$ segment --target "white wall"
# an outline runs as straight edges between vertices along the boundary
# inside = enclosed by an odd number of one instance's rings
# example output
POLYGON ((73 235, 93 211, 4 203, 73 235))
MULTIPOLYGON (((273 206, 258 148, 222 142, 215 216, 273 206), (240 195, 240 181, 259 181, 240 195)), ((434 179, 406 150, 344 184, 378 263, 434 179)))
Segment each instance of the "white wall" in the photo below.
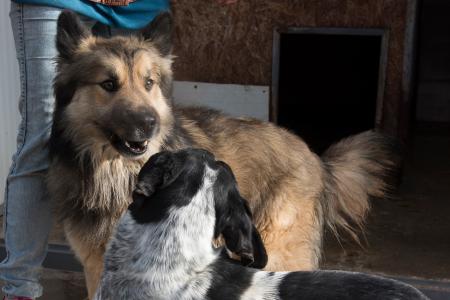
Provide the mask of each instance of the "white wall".
POLYGON ((0 203, 3 203, 3 195, 6 177, 8 173, 11 162, 11 158, 16 148, 16 137, 19 120, 18 102, 19 94, 19 77, 18 64, 16 59, 15 48, 10 24, 9 13, 10 1, 4 0, 0 0, 0 91, 0 203))
POLYGON ((256 118, 265 121, 269 120, 269 86, 257 86, 226 84, 221 84, 194 82, 177 81, 174 82, 173 93, 174 102, 178 104, 185 105, 206 106, 220 110, 232 116, 244 116, 256 118))

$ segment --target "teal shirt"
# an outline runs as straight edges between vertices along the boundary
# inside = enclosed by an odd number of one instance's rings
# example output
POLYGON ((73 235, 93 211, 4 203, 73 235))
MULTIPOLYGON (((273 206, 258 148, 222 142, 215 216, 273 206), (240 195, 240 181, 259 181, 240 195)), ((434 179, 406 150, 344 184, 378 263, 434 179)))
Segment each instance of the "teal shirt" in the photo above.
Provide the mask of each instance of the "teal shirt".
POLYGON ((131 3, 127 6, 109 6, 85 0, 12 0, 18 3, 30 4, 55 7, 72 10, 78 13, 110 26, 129 29, 138 29, 143 27, 149 23, 159 12, 169 10, 169 0, 137 0, 131 3))

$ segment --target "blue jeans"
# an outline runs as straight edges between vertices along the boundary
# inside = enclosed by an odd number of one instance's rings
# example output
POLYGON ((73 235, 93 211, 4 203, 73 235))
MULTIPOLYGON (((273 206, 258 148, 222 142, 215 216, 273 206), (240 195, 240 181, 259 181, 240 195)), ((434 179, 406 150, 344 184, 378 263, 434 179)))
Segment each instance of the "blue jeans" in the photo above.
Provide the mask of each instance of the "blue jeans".
MULTIPOLYGON (((13 157, 13 161, 7 180, 5 195, 4 220, 5 241, 7 253, 7 257, 0 265, 0 277, 5 283, 3 290, 4 294, 35 298, 41 296, 43 291, 42 287, 39 283, 39 273, 41 265, 46 255, 48 237, 52 223, 51 208, 45 185, 45 177, 49 162, 47 145, 51 131, 52 117, 54 102, 52 84, 55 73, 55 66, 54 59, 57 54, 55 46, 55 39, 57 27, 57 19, 62 9, 49 7, 28 5, 11 2, 11 8, 10 15, 20 72, 21 92, 19 103, 21 122, 17 138, 17 151, 13 157)), ((101 35, 112 35, 111 29, 92 20, 82 17, 87 26, 91 26, 94 33, 101 35)), ((117 30, 118 34, 130 32, 117 30)))

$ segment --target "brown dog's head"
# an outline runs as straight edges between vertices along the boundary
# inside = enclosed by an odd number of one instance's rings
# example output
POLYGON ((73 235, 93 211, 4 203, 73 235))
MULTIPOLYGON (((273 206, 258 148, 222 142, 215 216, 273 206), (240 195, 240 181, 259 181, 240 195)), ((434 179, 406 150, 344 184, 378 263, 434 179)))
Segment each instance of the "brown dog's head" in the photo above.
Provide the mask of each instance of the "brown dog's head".
POLYGON ((149 151, 153 144, 158 146, 169 126, 173 122, 169 100, 171 85, 171 40, 172 20, 170 14, 164 13, 155 18, 150 24, 134 36, 122 36, 107 38, 93 36, 74 13, 65 10, 59 17, 56 43, 59 54, 57 61, 57 74, 54 85, 56 101, 55 124, 52 135, 62 135, 62 139, 69 139, 80 152, 84 150, 102 155, 123 156, 129 158, 143 158, 158 150, 149 151))

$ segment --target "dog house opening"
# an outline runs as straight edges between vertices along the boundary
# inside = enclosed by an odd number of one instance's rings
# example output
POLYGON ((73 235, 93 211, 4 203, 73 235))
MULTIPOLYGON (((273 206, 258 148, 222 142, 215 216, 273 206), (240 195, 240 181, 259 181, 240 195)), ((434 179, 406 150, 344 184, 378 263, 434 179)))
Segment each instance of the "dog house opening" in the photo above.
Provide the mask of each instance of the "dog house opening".
POLYGON ((386 45, 387 35, 385 31, 380 29, 358 29, 316 28, 312 29, 298 28, 290 28, 282 31, 275 31, 274 44, 273 78, 271 116, 272 120, 302 137, 317 153, 321 153, 331 144, 346 136, 375 128, 381 117, 381 109, 384 86, 384 74, 386 55, 386 45))

